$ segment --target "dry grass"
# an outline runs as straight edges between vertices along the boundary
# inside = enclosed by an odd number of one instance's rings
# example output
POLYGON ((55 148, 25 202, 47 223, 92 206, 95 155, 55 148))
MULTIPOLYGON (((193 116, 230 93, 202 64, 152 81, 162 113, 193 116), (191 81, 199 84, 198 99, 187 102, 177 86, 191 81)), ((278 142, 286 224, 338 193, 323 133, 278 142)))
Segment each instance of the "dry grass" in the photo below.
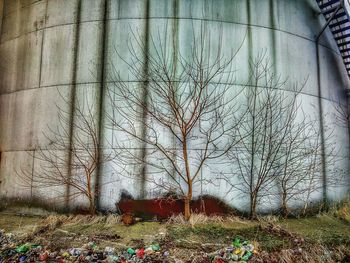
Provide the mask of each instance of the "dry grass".
POLYGON ((222 217, 224 216, 208 216, 204 214, 200 213, 193 213, 191 216, 189 221, 186 221, 183 215, 182 214, 178 215, 174 215, 167 220, 166 224, 169 225, 189 225, 193 227, 193 226, 206 224, 233 224, 237 223, 242 224, 249 224, 249 221, 245 220, 242 219, 236 216, 229 215, 229 216, 222 217))
POLYGON ((64 215, 50 215, 41 221, 38 227, 37 231, 41 230, 40 229, 53 230, 55 229, 64 223, 69 217, 64 215))
POLYGON ((349 249, 343 246, 340 246, 336 248, 332 249, 322 246, 313 246, 299 252, 292 249, 286 249, 276 252, 268 253, 260 255, 254 258, 253 262, 279 262, 290 263, 299 262, 318 263, 322 263, 326 262, 328 263, 345 262, 349 261, 343 261, 346 256, 348 255, 349 249))
POLYGON ((350 222, 350 200, 348 200, 348 201, 344 203, 345 204, 341 206, 335 213, 335 215, 339 218, 344 220, 348 222, 350 222))
POLYGON ((121 220, 120 221, 120 216, 114 215, 100 216, 78 215, 60 215, 54 214, 56 215, 51 215, 41 220, 37 225, 33 227, 31 231, 29 231, 23 235, 23 240, 26 241, 33 240, 35 237, 47 234, 49 232, 53 232, 57 230, 63 232, 68 232, 58 228, 62 227, 66 227, 87 226, 101 225, 104 227, 110 227, 117 224, 120 224, 121 220))
POLYGON ((253 222, 245 219, 243 219, 241 218, 236 216, 230 215, 232 216, 225 217, 225 220, 229 223, 234 223, 247 224, 247 225, 252 223, 253 222))
POLYGON ((198 213, 200 214, 192 214, 188 222, 186 220, 183 215, 174 215, 167 220, 166 224, 169 225, 173 224, 180 225, 189 225, 193 226, 201 224, 212 223, 222 223, 224 222, 224 218, 220 216, 208 216, 204 214, 198 213))
MULTIPOLYGON (((312 246, 314 247, 308 249, 308 251, 303 251, 302 256, 305 262, 338 262, 339 258, 338 260, 334 258, 332 260, 332 256, 334 256, 328 248, 321 246, 312 246)), ((343 257, 343 255, 340 255, 340 251, 339 250, 336 256, 343 257)), ((291 262, 293 261, 288 261, 291 262)))
POLYGON ((115 224, 119 224, 121 221, 121 217, 117 215, 109 214, 111 215, 103 216, 77 215, 51 215, 43 219, 30 235, 35 235, 37 234, 55 230, 62 225, 89 225, 102 224, 106 226, 106 227, 111 226, 115 224))
POLYGON ((121 223, 121 216, 112 214, 111 214, 107 216, 106 215, 105 224, 107 226, 111 226, 115 224, 121 223))
POLYGON ((99 224, 103 224, 106 226, 110 226, 115 224, 119 224, 121 221, 121 216, 113 214, 108 214, 110 215, 102 215, 104 216, 98 215, 93 216, 89 215, 71 215, 65 218, 64 221, 65 225, 74 224, 90 225, 99 224))
POLYGON ((258 221, 262 223, 273 223, 271 224, 279 222, 281 219, 280 217, 273 215, 268 215, 264 216, 260 216, 258 217, 258 221))

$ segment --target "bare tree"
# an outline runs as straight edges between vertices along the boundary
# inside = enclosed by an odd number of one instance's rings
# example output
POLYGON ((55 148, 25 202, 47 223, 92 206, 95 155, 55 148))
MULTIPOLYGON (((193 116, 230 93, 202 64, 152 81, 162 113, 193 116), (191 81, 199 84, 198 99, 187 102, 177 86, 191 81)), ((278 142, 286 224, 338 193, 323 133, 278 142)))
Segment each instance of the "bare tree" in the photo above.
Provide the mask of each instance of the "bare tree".
MULTIPOLYGON (((343 96, 339 96, 337 100, 335 100, 333 104, 335 109, 334 118, 336 122, 336 124, 340 127, 347 129, 348 133, 348 139, 350 144, 350 101, 349 99, 350 93, 343 90, 343 94, 340 94, 343 96)), ((348 149, 350 149, 350 145, 349 144, 348 149)))
MULTIPOLYGON (((347 138, 349 143, 346 148, 347 148, 348 153, 350 152, 350 92, 345 90, 343 90, 343 92, 333 104, 335 109, 334 119, 336 120, 336 124, 340 127, 347 129, 348 133, 348 138, 347 138)), ((347 175, 347 183, 349 186, 350 182, 350 177, 348 173, 347 175)), ((348 154, 348 160, 349 158, 350 160, 350 155, 348 154)))
MULTIPOLYGON (((127 66, 132 77, 141 80, 141 89, 131 82, 123 80, 120 71, 114 70, 114 86, 109 89, 110 102, 114 110, 114 114, 109 114, 108 117, 113 126, 114 132, 119 136, 115 141, 117 152, 117 164, 126 168, 135 165, 147 165, 149 169, 145 180, 158 189, 175 192, 185 201, 184 214, 186 219, 190 218, 191 212, 190 203, 193 197, 193 185, 200 180, 200 172, 209 160, 220 159, 237 143, 236 129, 239 125, 240 120, 235 113, 237 109, 236 98, 242 89, 233 86, 234 80, 233 60, 240 47, 228 54, 222 51, 222 30, 213 36, 208 28, 203 21, 197 34, 194 29, 190 36, 192 40, 186 50, 188 54, 181 53, 172 44, 167 42, 168 32, 149 36, 149 46, 144 45, 141 38, 137 32, 132 33, 131 41, 128 42, 129 58, 117 50, 118 56, 127 66), (132 142, 145 148, 147 152, 146 156, 133 151, 132 142), (218 44, 215 48, 210 43, 213 37, 218 44)), ((138 179, 140 170, 135 172, 128 172, 129 176, 138 179)))
POLYGON ((248 83, 245 88, 243 102, 241 107, 247 109, 243 120, 239 129, 240 143, 231 149, 228 156, 236 166, 232 176, 226 178, 233 188, 248 196, 250 201, 250 214, 251 218, 257 218, 257 206, 262 197, 266 197, 272 194, 271 188, 275 187, 276 178, 284 172, 289 173, 284 168, 283 162, 286 154, 286 143, 288 139, 293 140, 293 131, 303 127, 302 125, 294 126, 300 108, 300 104, 297 99, 304 85, 289 85, 288 81, 283 81, 277 76, 272 73, 270 62, 266 57, 266 53, 261 53, 258 57, 250 62, 250 75, 248 83))
POLYGON ((277 183, 279 187, 279 192, 281 203, 282 216, 287 217, 290 212, 290 202, 300 200, 304 200, 305 205, 305 209, 312 193, 319 191, 322 187, 321 176, 322 171, 321 144, 319 133, 319 127, 318 123, 307 118, 304 112, 300 111, 302 118, 297 121, 297 123, 294 121, 288 129, 286 138, 283 142, 281 154, 283 155, 281 162, 281 172, 277 178, 277 183))
MULTIPOLYGON (((301 93, 307 81, 300 84, 291 84, 272 73, 271 65, 265 53, 261 53, 250 64, 250 77, 244 93, 242 107, 246 109, 244 118, 238 131, 240 138, 240 143, 230 149, 228 155, 236 166, 233 176, 224 176, 225 180, 231 185, 231 189, 235 189, 250 198, 250 217, 257 218, 257 206, 262 198, 267 198, 277 195, 281 201, 282 214, 287 217, 290 212, 290 201, 303 200, 306 208, 312 194, 322 189, 322 166, 321 149, 322 143, 327 145, 328 150, 326 164, 329 168, 339 159, 334 146, 329 144, 332 139, 332 131, 328 131, 324 143, 320 138, 319 123, 317 119, 309 114, 305 113, 301 106, 301 93)), ((338 186, 343 174, 341 169, 336 168, 328 172, 327 186, 338 186)))
POLYGON ((339 98, 335 103, 335 119, 339 125, 348 129, 350 129, 349 127, 350 123, 350 108, 348 100, 348 95, 345 94, 344 97, 346 98, 341 101, 339 98))
POLYGON ((305 215, 313 194, 324 191, 324 183, 327 187, 345 187, 345 183, 343 180, 346 174, 346 170, 339 166, 339 162, 344 159, 337 149, 335 143, 336 139, 333 133, 333 130, 326 126, 323 129, 325 134, 324 141, 321 141, 320 130, 318 120, 313 119, 301 110, 299 112, 300 118, 293 123, 288 132, 289 134, 283 144, 283 149, 282 153, 284 157, 282 158, 283 169, 282 173, 278 176, 277 181, 280 188, 281 207, 283 216, 287 217, 290 212, 289 206, 292 201, 303 202, 303 208, 300 214, 305 215), (323 181, 323 172, 322 165, 324 161, 327 168, 326 182, 323 181), (322 143, 327 152, 326 159, 322 158, 322 143))
POLYGON ((58 191, 58 198, 67 202, 81 196, 85 197, 89 204, 89 211, 92 215, 96 213, 94 183, 96 175, 96 170, 98 166, 113 159, 114 157, 113 152, 107 153, 103 153, 99 158, 99 151, 103 151, 98 136, 97 108, 95 104, 97 100, 96 95, 89 93, 84 90, 77 95, 73 103, 70 98, 59 92, 60 97, 63 102, 60 106, 56 104, 58 115, 58 121, 54 127, 50 126, 44 136, 49 142, 48 146, 44 148, 40 147, 30 153, 37 166, 36 169, 29 170, 21 167, 20 171, 16 171, 22 181, 23 186, 30 189, 35 195, 36 190, 58 191), (64 188, 66 190, 56 190, 64 188))

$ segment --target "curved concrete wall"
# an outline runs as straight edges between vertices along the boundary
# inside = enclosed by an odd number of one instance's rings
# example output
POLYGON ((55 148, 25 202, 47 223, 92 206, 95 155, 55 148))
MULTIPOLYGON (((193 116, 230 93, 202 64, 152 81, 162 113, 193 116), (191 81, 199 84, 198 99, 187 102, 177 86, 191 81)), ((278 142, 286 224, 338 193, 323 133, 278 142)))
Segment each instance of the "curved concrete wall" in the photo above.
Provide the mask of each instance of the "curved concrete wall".
MULTIPOLYGON (((1 154, 0 173, 0 196, 8 198, 32 198, 34 194, 17 186, 18 179, 14 171, 19 164, 26 166, 34 171, 41 168, 38 162, 26 153, 40 147, 50 147, 50 142, 42 133, 57 122, 57 110, 52 105, 61 103, 57 92, 73 97, 85 92, 95 98, 96 113, 109 108, 103 91, 112 79, 109 73, 112 65, 121 70, 128 70, 115 53, 114 48, 124 49, 131 30, 138 31, 142 35, 156 32, 167 24, 175 31, 178 39, 178 48, 185 53, 187 37, 190 33, 191 27, 198 28, 201 21, 205 21, 213 32, 222 26, 223 47, 228 50, 239 45, 248 29, 247 37, 235 61, 238 83, 244 84, 248 74, 248 59, 265 50, 272 59, 275 71, 294 81, 301 81, 308 77, 308 83, 302 95, 304 107, 319 117, 319 98, 323 107, 323 124, 335 127, 331 112, 333 101, 349 83, 345 69, 335 43, 329 31, 325 32, 320 45, 321 90, 317 84, 317 71, 315 38, 325 22, 314 0, 133 0, 0 0, 0 14, 3 3, 0 44, 0 150, 1 154)), ((100 172, 100 178, 102 182, 108 181, 112 175, 119 178, 116 183, 101 186, 100 207, 113 209, 123 189, 138 198, 141 188, 130 180, 120 175, 121 171, 110 173, 112 164, 106 164, 100 172)), ((215 186, 195 188, 195 195, 212 194, 243 210, 247 203, 238 201, 236 193, 226 194, 228 187, 224 182, 220 182, 215 186)), ((347 131, 338 127, 334 130, 337 137, 335 143, 339 149, 339 154, 347 157, 338 165, 348 170, 347 160, 349 140, 347 131)), ((328 196, 332 199, 344 198, 348 190, 344 188, 340 191, 329 190, 328 196)), ((34 193, 35 196, 55 197, 54 191, 39 193, 34 193)), ((76 200, 71 206, 82 204, 85 200, 76 200)), ((210 176, 210 170, 202 170, 203 176, 210 176)), ((147 189, 147 198, 157 194, 147 189)), ((105 121, 103 114, 100 121, 105 121)))

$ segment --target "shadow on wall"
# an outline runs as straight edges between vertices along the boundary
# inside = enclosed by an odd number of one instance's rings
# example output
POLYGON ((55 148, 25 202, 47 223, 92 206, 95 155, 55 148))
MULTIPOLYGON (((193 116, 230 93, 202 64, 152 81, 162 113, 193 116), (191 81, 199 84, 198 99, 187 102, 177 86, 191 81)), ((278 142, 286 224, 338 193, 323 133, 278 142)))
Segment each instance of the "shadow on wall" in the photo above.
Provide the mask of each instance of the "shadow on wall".
MULTIPOLYGON (((121 214, 131 214, 136 217, 139 217, 145 220, 162 220, 167 219, 174 215, 183 214, 184 205, 184 201, 173 196, 168 196, 145 200, 147 199, 134 199, 130 196, 123 196, 116 204, 117 211, 121 214)), ((191 201, 192 213, 201 213, 210 216, 226 216, 230 215, 237 216, 244 218, 249 218, 250 216, 249 212, 239 210, 227 204, 218 198, 208 195, 203 195, 191 201)), ((304 210, 303 207, 297 207, 287 216, 290 218, 295 218, 318 215, 322 210, 323 205, 321 200, 313 202, 309 203, 307 209, 304 210)), ((259 216, 266 216, 270 215, 281 216, 281 208, 273 211, 260 211, 259 216)), ((340 206, 343 202, 333 204, 334 208, 340 206)))
MULTIPOLYGON (((140 217, 146 220, 156 218, 160 220, 169 218, 173 215, 177 215, 183 213, 184 205, 184 201, 171 195, 170 195, 159 198, 147 200, 135 200, 129 195, 122 194, 120 201, 116 204, 117 208, 117 213, 124 214, 130 213, 137 217, 140 217)), ((76 207, 69 211, 63 207, 56 206, 51 203, 46 203, 41 199, 8 198, 2 198, 0 201, 0 211, 4 210, 13 212, 20 211, 19 208, 26 207, 26 211, 31 215, 31 209, 41 208, 48 212, 66 213, 71 212, 75 214, 87 214, 89 213, 88 209, 81 207, 76 207)), ((226 204, 219 199, 211 196, 202 196, 197 199, 192 201, 192 209, 194 213, 204 213, 207 215, 225 215, 232 214, 237 215, 242 213, 226 204)), ((99 211, 103 214, 114 212, 112 211, 99 211)))
MULTIPOLYGON (((178 215, 183 213, 184 205, 184 201, 171 194, 158 198, 146 200, 145 199, 139 200, 135 199, 130 195, 122 191, 121 199, 116 204, 117 211, 105 210, 99 210, 100 214, 116 213, 119 214, 131 214, 136 217, 139 217, 145 220, 162 220, 167 219, 174 215, 178 215)), ((69 209, 51 202, 46 202, 42 199, 36 198, 32 199, 18 198, 0 198, 0 212, 5 211, 18 214, 39 215, 44 216, 53 213, 89 214, 89 210, 85 207, 76 207, 69 209)), ((249 216, 248 212, 241 211, 227 204, 223 201, 215 197, 207 195, 203 195, 192 201, 191 205, 193 213, 202 213, 211 216, 217 215, 222 216, 230 215, 239 216, 244 218, 249 216)), ((322 202, 315 202, 310 204, 306 212, 302 213, 302 208, 295 209, 295 213, 291 213, 289 217, 293 218, 301 216, 313 216, 321 212, 322 206, 322 202)), ((268 215, 279 215, 281 211, 271 211, 267 213, 260 213, 261 216, 268 215)), ((339 207, 344 202, 334 203, 335 207, 339 207)))
POLYGON ((49 212, 65 213, 68 212, 64 207, 60 206, 54 202, 48 202, 41 198, 10 198, 2 197, 4 198, 0 198, 0 211, 6 210, 12 212, 21 213, 21 209, 18 209, 25 207, 28 214, 32 214, 31 209, 34 209, 39 208, 49 212))
MULTIPOLYGON (((120 213, 125 214, 130 213, 137 217, 140 217, 144 219, 151 219, 155 218, 159 220, 168 218, 174 215, 182 214, 184 210, 184 201, 177 197, 173 195, 168 195, 163 197, 152 199, 147 200, 143 199, 141 200, 137 200, 133 199, 130 195, 122 195, 121 199, 116 205, 117 209, 120 213)), ((225 215, 232 214, 237 215, 242 213, 226 204, 226 203, 215 197, 207 195, 205 195, 191 201, 191 206, 192 212, 197 213, 203 213, 209 216, 216 215, 225 215)))

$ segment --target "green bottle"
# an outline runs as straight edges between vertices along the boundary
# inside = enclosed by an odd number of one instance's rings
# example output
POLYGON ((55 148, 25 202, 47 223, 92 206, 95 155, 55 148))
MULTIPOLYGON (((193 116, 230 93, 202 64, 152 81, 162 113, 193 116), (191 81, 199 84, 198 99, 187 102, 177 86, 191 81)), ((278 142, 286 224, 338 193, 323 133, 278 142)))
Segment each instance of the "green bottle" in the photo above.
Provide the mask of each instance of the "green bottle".
POLYGON ((136 254, 134 249, 130 248, 128 248, 127 251, 128 254, 132 255, 136 254))
POLYGON ((233 242, 232 245, 237 248, 240 248, 242 245, 240 241, 240 238, 236 237, 233 242))

